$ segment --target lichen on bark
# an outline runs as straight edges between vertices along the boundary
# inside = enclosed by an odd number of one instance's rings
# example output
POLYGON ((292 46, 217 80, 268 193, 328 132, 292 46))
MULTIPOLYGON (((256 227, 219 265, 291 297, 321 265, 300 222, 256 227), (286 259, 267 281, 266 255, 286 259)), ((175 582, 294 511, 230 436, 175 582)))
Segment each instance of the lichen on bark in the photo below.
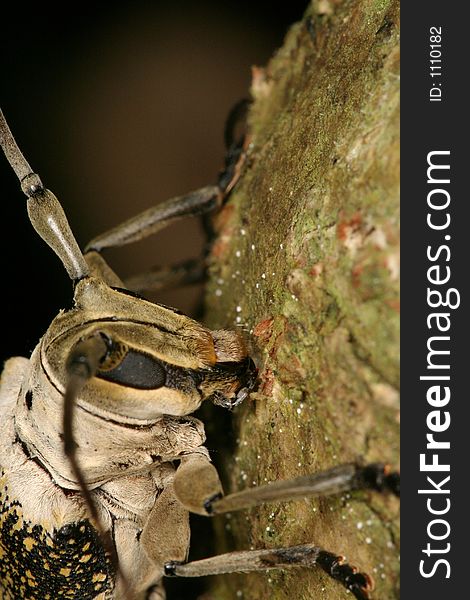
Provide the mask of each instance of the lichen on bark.
MULTIPOLYGON (((241 180, 216 221, 218 237, 211 256, 210 279, 206 298, 207 322, 213 328, 241 328, 260 371, 258 391, 233 414, 238 446, 226 465, 232 490, 296 476, 348 461, 384 461, 398 467, 399 238, 398 225, 399 3, 395 0, 317 0, 310 4, 303 20, 290 28, 284 44, 264 69, 254 69, 252 93, 254 99, 249 118, 251 142, 241 180)), ((232 532, 232 548, 220 541, 220 550, 277 547, 313 542, 344 556, 375 579, 374 600, 398 599, 398 502, 393 498, 360 492, 332 498, 275 504, 215 519, 216 530, 232 532)), ((351 598, 350 594, 318 570, 293 570, 216 578, 207 598, 256 600, 271 599, 351 598)))

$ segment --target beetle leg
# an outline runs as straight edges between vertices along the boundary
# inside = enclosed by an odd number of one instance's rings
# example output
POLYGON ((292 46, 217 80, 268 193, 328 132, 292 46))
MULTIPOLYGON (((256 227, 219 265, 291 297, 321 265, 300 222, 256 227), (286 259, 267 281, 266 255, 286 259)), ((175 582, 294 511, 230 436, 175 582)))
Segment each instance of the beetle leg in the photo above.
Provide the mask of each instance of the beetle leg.
POLYGON ((224 140, 226 148, 225 162, 224 167, 219 174, 218 181, 219 188, 224 190, 224 195, 228 194, 236 184, 240 176, 241 170, 244 163, 245 151, 250 141, 250 137, 247 133, 247 115, 250 104, 250 99, 244 98, 235 104, 232 108, 227 118, 224 133, 224 140))
POLYGON ((351 464, 341 465, 321 472, 284 481, 279 481, 249 489, 210 501, 205 506, 208 514, 218 514, 242 509, 274 501, 287 501, 299 498, 330 495, 342 492, 360 489, 371 489, 381 492, 390 492, 399 497, 399 474, 391 471, 389 466, 379 463, 362 466, 351 464))
POLYGON ((399 497, 399 474, 391 471, 387 465, 376 463, 363 466, 348 464, 338 466, 313 474, 283 481, 279 481, 223 496, 220 480, 215 468, 203 454, 193 454, 184 457, 176 473, 174 483, 176 496, 189 511, 204 515, 212 515, 235 511, 271 502, 318 496, 325 496, 347 491, 362 489, 370 489, 381 492, 391 492, 399 497))
POLYGON ((188 511, 206 516, 209 515, 206 506, 216 499, 223 496, 222 486, 216 469, 205 455, 197 453, 193 453, 182 458, 181 463, 176 472, 173 483, 175 495, 180 502, 188 511))
POLYGON ((144 211, 93 239, 86 247, 86 251, 93 250, 100 251, 105 248, 121 246, 141 240, 157 232, 172 223, 186 216, 193 216, 200 215, 213 210, 221 204, 221 189, 217 186, 208 186, 182 196, 176 197, 144 211))
POLYGON ((206 269, 203 258, 196 260, 190 260, 184 261, 170 267, 157 269, 131 276, 124 281, 124 284, 127 289, 137 292, 152 291, 158 291, 164 289, 169 289, 186 285, 203 282, 206 275, 206 269))
POLYGON ((206 267, 204 258, 186 260, 166 268, 156 268, 149 271, 133 275, 123 281, 115 273, 109 266, 103 258, 100 253, 94 250, 90 250, 84 256, 90 270, 91 275, 100 279, 112 287, 124 288, 139 293, 151 291, 157 291, 204 282, 206 275, 206 267))
POLYGON ((323 569, 328 575, 339 582, 359 600, 369 600, 369 592, 372 588, 372 581, 368 575, 359 571, 345 562, 343 557, 338 556, 312 544, 306 544, 297 546, 273 549, 245 551, 228 553, 206 559, 185 563, 170 562, 165 565, 165 576, 196 577, 237 572, 264 571, 272 569, 282 569, 294 567, 311 567, 317 565, 323 569))

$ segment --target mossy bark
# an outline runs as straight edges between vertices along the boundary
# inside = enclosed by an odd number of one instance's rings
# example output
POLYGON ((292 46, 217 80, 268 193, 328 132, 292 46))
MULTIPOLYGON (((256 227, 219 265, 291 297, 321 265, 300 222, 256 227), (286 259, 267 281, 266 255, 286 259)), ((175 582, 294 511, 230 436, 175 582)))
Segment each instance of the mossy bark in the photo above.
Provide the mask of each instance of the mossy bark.
MULTIPOLYGON (((398 467, 399 302, 398 297, 399 225, 398 218, 399 9, 398 0, 317 0, 310 5, 303 21, 292 26, 283 45, 265 69, 254 69, 250 120, 251 142, 242 178, 216 222, 218 237, 212 253, 211 275, 207 295, 207 322, 211 327, 242 328, 259 369, 259 389, 234 414, 238 448, 226 464, 232 490, 307 473, 344 462, 360 460, 365 462, 384 461, 398 467)), ((275 504, 214 520, 219 533, 231 531, 233 547, 220 542, 220 550, 278 547, 313 542, 341 555, 373 577, 376 587, 372 598, 383 600, 398 598, 398 502, 392 498, 361 492, 332 498, 275 504)), ((216 578, 207 598, 256 600, 271 599, 351 598, 350 594, 318 570, 294 570, 216 578)))

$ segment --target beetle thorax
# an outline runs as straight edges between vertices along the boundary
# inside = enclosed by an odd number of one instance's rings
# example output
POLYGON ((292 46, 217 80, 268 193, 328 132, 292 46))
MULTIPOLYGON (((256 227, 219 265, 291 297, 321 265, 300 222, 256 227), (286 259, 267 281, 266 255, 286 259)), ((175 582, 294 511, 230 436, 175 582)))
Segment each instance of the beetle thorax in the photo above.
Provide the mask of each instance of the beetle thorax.
MULTIPOLYGON (((205 441, 203 423, 192 417, 162 416, 154 420, 118 419, 112 414, 97 414, 78 402, 73 427, 75 440, 77 444, 77 456, 89 487, 94 488, 117 477, 151 469, 155 464, 175 459, 200 447, 205 441)), ((26 376, 18 400, 18 408, 16 416, 16 427, 18 435, 32 457, 36 459, 49 471, 53 478, 62 488, 79 489, 68 459, 63 452, 63 394, 55 388, 41 366, 40 343, 31 356, 29 372, 26 376)))

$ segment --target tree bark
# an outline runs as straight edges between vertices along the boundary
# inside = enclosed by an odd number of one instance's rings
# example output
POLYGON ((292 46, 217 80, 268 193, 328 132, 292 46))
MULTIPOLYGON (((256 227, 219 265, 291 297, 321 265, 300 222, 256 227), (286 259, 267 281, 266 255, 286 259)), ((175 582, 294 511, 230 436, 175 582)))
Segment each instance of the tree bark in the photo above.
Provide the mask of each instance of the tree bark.
MULTIPOLYGON (((238 447, 225 463, 232 491, 293 477, 348 461, 387 462, 398 468, 399 302, 399 234, 398 229, 399 143, 399 4, 397 0, 317 0, 310 5, 303 20, 290 28, 284 44, 265 69, 254 69, 252 91, 254 100, 249 119, 251 142, 241 180, 216 221, 218 237, 214 247, 206 303, 208 325, 214 328, 241 328, 259 370, 259 389, 233 413, 238 447)), ((332 498, 273 504, 214 520, 220 538, 231 531, 233 546, 220 541, 219 550, 280 547, 310 542, 347 557, 348 561, 374 577, 376 588, 371 597, 377 600, 398 599, 398 501, 367 492, 359 492, 332 498)), ((352 598, 342 587, 315 568, 216 578, 207 598, 258 600, 330 598, 352 598)))

